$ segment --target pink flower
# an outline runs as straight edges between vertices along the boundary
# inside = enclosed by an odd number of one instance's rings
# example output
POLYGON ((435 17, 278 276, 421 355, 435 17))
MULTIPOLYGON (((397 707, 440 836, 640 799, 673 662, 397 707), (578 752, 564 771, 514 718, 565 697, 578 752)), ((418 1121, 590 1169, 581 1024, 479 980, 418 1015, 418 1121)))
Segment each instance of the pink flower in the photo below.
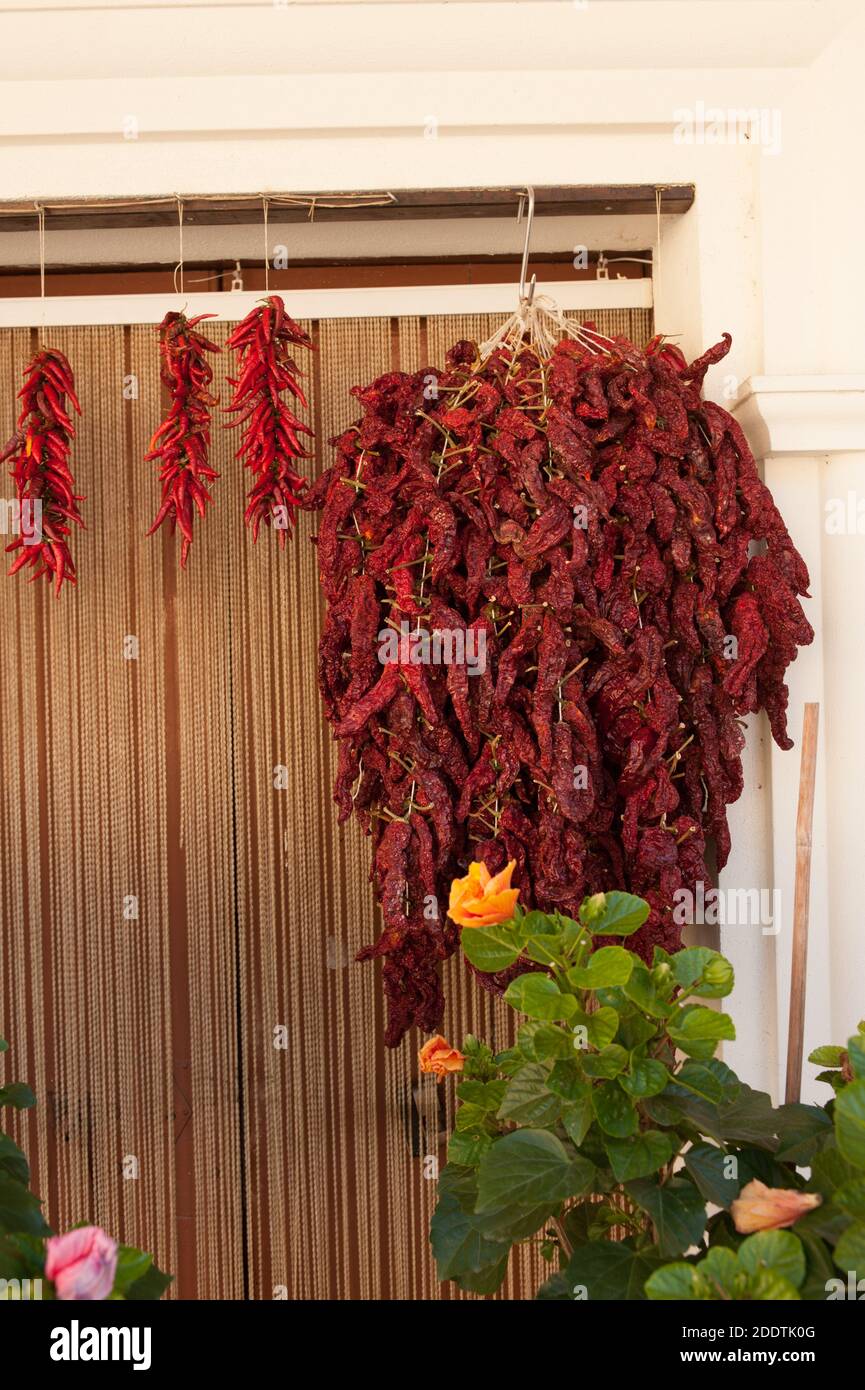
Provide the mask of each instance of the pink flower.
POLYGON ((118 1243, 97 1226, 88 1226, 73 1230, 66 1234, 47 1238, 45 1274, 55 1285, 56 1296, 59 1300, 76 1301, 94 1301, 107 1299, 113 1289, 118 1253, 118 1243))
POLYGON ((791 1189, 779 1189, 769 1188, 758 1179, 754 1179, 742 1188, 738 1198, 731 1203, 730 1211, 737 1231, 744 1233, 783 1228, 792 1225, 801 1217, 821 1204, 821 1197, 817 1194, 810 1194, 791 1189))

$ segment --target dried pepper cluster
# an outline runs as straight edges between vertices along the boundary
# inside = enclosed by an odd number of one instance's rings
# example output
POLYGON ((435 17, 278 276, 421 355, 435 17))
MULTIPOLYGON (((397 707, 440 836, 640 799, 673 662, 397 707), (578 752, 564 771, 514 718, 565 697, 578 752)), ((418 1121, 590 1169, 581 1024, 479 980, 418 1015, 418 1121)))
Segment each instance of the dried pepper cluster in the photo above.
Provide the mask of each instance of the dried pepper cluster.
POLYGON ((313 347, 308 334, 287 314, 281 297, 272 294, 240 323, 227 342, 239 355, 239 376, 229 382, 236 389, 228 409, 239 414, 235 424, 245 426, 237 455, 258 479, 248 494, 245 523, 252 528, 253 541, 257 541, 261 523, 275 528, 283 548, 307 481, 294 467, 297 460, 309 457, 298 439, 301 434, 312 435, 313 431, 299 420, 281 396, 287 392, 304 407, 308 404, 297 379, 301 374, 290 353, 293 346, 313 347))
POLYGON ((69 414, 71 407, 80 415, 72 370, 64 354, 52 348, 38 351, 26 369, 24 386, 19 394, 22 404, 15 433, 0 454, 0 464, 11 459, 21 521, 17 537, 6 547, 9 552, 20 551, 9 570, 10 575, 30 565, 32 569, 31 581, 45 575, 59 596, 64 581, 76 584, 75 569, 68 543, 72 523, 84 526, 77 503, 85 499, 77 494, 69 464, 71 443, 76 433, 69 414), (42 508, 38 516, 35 503, 42 508))
MULTIPOLYGON (((543 361, 530 346, 497 349, 481 363, 473 343, 457 343, 443 372, 391 373, 354 392, 364 414, 336 441, 337 461, 306 498, 308 507, 323 507, 318 542, 320 574, 328 609, 319 655, 321 695, 340 748, 335 794, 341 822, 354 813, 374 839, 373 877, 383 914, 383 933, 360 957, 382 957, 389 1012, 386 1042, 394 1046, 412 1022, 432 1031, 443 1015, 439 964, 456 946, 456 929, 443 915, 448 883, 475 858, 495 872, 513 858, 523 905, 575 914, 586 892, 625 887, 649 900, 652 913, 634 942, 648 957, 655 941, 674 949, 681 934, 672 917, 673 893, 710 878, 704 857, 710 836, 721 867, 731 848, 725 808, 742 793, 742 715, 764 708, 779 746, 787 748, 785 668, 813 635, 799 602, 809 578, 734 418, 700 395, 705 372, 730 349, 727 336, 692 364, 658 338, 643 352, 621 337, 604 349, 564 341, 543 361), (485 658, 473 676, 466 660, 430 664, 416 655, 436 632, 464 654, 483 638, 485 658), (381 660, 382 634, 408 623, 413 637, 381 660)), ((500 989, 507 980, 485 977, 487 988, 500 989)))
POLYGON ((160 460, 161 506, 147 534, 152 535, 165 521, 169 523, 172 534, 179 528, 182 538, 180 563, 185 567, 193 537, 194 509, 203 519, 207 503, 213 500, 207 484, 216 480, 220 475, 209 463, 210 411, 218 399, 210 390, 214 374, 206 355, 220 351, 218 347, 196 330, 201 320, 215 316, 203 314, 190 318, 173 311, 166 314, 159 327, 161 367, 159 376, 171 395, 171 405, 167 416, 152 438, 146 461, 160 460))

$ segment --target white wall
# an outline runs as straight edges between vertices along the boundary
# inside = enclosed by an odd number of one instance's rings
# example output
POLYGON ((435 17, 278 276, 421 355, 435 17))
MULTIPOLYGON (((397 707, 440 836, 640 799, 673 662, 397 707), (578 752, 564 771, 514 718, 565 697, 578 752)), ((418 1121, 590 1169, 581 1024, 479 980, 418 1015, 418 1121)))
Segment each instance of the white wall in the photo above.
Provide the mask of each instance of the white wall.
MULTIPOLYGON (((863 210, 860 133, 865 126, 865 7, 852 3, 592 0, 588 3, 281 3, 104 5, 55 0, 51 5, 0 5, 0 186, 4 199, 60 200, 74 196, 380 189, 470 184, 695 182, 698 197, 687 217, 663 219, 657 322, 694 354, 730 330, 734 351, 708 378, 708 390, 721 400, 748 378, 865 373, 860 235, 863 210), (781 123, 781 146, 676 143, 677 109, 762 108, 781 123)), ((826 498, 858 485, 865 444, 837 454, 821 443, 833 410, 829 404, 807 450, 773 454, 766 470, 816 582, 809 613, 819 638, 791 671, 790 726, 798 742, 804 700, 823 702, 815 839, 807 1045, 845 1038, 865 1009, 865 933, 857 920, 858 830, 865 822, 865 738, 856 718, 865 705, 865 671, 859 641, 865 560, 861 538, 826 536, 822 508, 826 498)), ((784 1055, 798 752, 772 754, 762 718, 750 730, 747 791, 732 813, 734 853, 723 880, 729 886, 781 888, 785 924, 780 938, 729 928, 721 940, 740 973, 734 1007, 740 1038, 728 1055, 753 1082, 778 1090, 784 1055)), ((301 254, 363 254, 387 241, 390 254, 517 250, 522 235, 514 223, 362 224, 282 228, 272 215, 272 237, 301 254)), ((48 256, 65 261, 174 259, 176 235, 164 231, 50 236, 48 256)), ((572 219, 537 221, 536 247, 565 252, 575 244, 641 249, 654 241, 654 219, 572 219)), ((186 229, 186 256, 257 255, 262 232, 252 229, 186 229)), ((36 235, 14 234, 0 240, 7 263, 34 262, 36 235)))

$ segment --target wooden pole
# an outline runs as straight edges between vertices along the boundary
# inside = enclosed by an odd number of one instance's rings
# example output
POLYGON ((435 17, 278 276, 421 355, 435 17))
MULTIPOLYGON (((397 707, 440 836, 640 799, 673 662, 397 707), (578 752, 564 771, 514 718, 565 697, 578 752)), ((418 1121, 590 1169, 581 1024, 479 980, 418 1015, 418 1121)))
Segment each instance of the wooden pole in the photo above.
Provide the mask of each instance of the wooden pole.
POLYGON ((786 1102, 798 1102, 800 1098, 803 1056, 812 836, 819 710, 818 703, 806 703, 804 707, 799 793, 796 828, 795 890, 786 1078, 786 1102))

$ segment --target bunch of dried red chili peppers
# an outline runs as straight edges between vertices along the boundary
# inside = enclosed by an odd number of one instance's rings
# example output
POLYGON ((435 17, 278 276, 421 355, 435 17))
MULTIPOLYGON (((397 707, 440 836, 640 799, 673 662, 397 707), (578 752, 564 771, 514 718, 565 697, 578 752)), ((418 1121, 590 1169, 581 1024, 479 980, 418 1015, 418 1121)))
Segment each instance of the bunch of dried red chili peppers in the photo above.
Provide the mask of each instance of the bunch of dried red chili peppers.
POLYGON ((32 568, 31 580, 44 576, 53 583, 58 596, 65 581, 76 584, 75 569, 68 543, 72 523, 84 526, 77 503, 85 499, 76 493, 69 462, 72 437, 76 435, 69 412, 73 408, 80 415, 71 368, 62 351, 42 348, 26 368, 24 385, 19 394, 22 404, 15 433, 0 454, 0 463, 11 460, 19 510, 18 536, 5 548, 11 552, 20 551, 9 569, 10 576, 28 566, 32 568))
MULTIPOLYGON (((448 882, 474 858, 496 871, 513 857, 523 904, 574 915, 585 892, 627 887, 651 902, 651 916, 632 944, 650 959, 654 943, 678 945, 673 894, 709 880, 705 842, 712 837, 719 868, 731 849, 725 808, 742 793, 742 715, 764 708, 778 745, 787 748, 785 668, 813 635, 799 602, 809 578, 734 418, 700 396, 705 372, 730 349, 728 337, 689 366, 679 350, 656 339, 643 352, 621 337, 604 351, 566 340, 544 361, 529 347, 500 347, 480 364, 473 343, 457 343, 443 372, 390 373, 354 393, 364 410, 360 421, 336 440, 337 460, 308 496, 306 506, 323 506, 317 549, 328 610, 319 655, 321 693, 340 748, 335 796, 343 822, 354 812, 374 840, 373 878, 383 911, 383 934, 360 957, 382 956, 389 1013, 386 1042, 395 1046, 410 1025, 437 1028, 444 1008, 438 964, 456 948, 456 931, 444 915, 448 882)), ((486 977, 487 987, 500 989, 507 979, 486 977)))
MULTIPOLYGON (((300 372, 290 353, 291 345, 313 346, 309 337, 286 313, 282 298, 272 294, 246 316, 226 342, 238 355, 238 377, 228 379, 235 391, 228 410, 239 416, 232 424, 245 426, 237 455, 258 479, 248 495, 245 519, 256 542, 262 524, 274 527, 282 547, 294 523, 294 516, 307 482, 295 469, 296 460, 308 457, 297 436, 313 432, 299 420, 282 398, 286 392, 305 407, 307 403, 298 379, 300 372)), ((168 519, 173 532, 176 525, 182 533, 181 565, 185 567, 191 542, 194 509, 202 518, 211 496, 206 484, 220 476, 208 463, 211 409, 219 400, 210 390, 214 374, 205 354, 220 352, 219 347, 195 331, 205 314, 188 320, 180 313, 168 313, 160 326, 162 366, 161 377, 173 397, 169 414, 154 437, 147 458, 161 460, 162 504, 148 535, 168 519)))
POLYGON ((296 461, 310 456, 299 441, 299 434, 312 435, 312 430, 300 421, 281 397, 287 392, 304 407, 308 405, 298 379, 300 372, 290 353, 293 345, 313 346, 308 334, 286 314, 282 298, 273 294, 242 321, 227 341, 239 356, 239 377, 229 379, 235 391, 228 410, 238 414, 236 424, 245 426, 237 456, 258 479, 248 494, 245 523, 252 528, 253 541, 257 541, 261 523, 276 529, 281 547, 294 524, 296 510, 306 486, 306 480, 295 468, 296 461))
POLYGON ((179 528, 182 537, 180 563, 185 567, 193 537, 194 511, 203 519, 207 503, 213 500, 207 485, 220 476, 209 463, 211 408, 219 399, 209 391, 214 375, 206 354, 220 351, 216 345, 196 330, 199 322, 214 315, 201 314, 188 319, 184 314, 172 311, 166 314, 159 327, 161 364, 160 378, 172 397, 168 414, 153 436, 146 461, 159 460, 162 495, 160 508, 147 534, 151 535, 167 520, 172 533, 179 528))

